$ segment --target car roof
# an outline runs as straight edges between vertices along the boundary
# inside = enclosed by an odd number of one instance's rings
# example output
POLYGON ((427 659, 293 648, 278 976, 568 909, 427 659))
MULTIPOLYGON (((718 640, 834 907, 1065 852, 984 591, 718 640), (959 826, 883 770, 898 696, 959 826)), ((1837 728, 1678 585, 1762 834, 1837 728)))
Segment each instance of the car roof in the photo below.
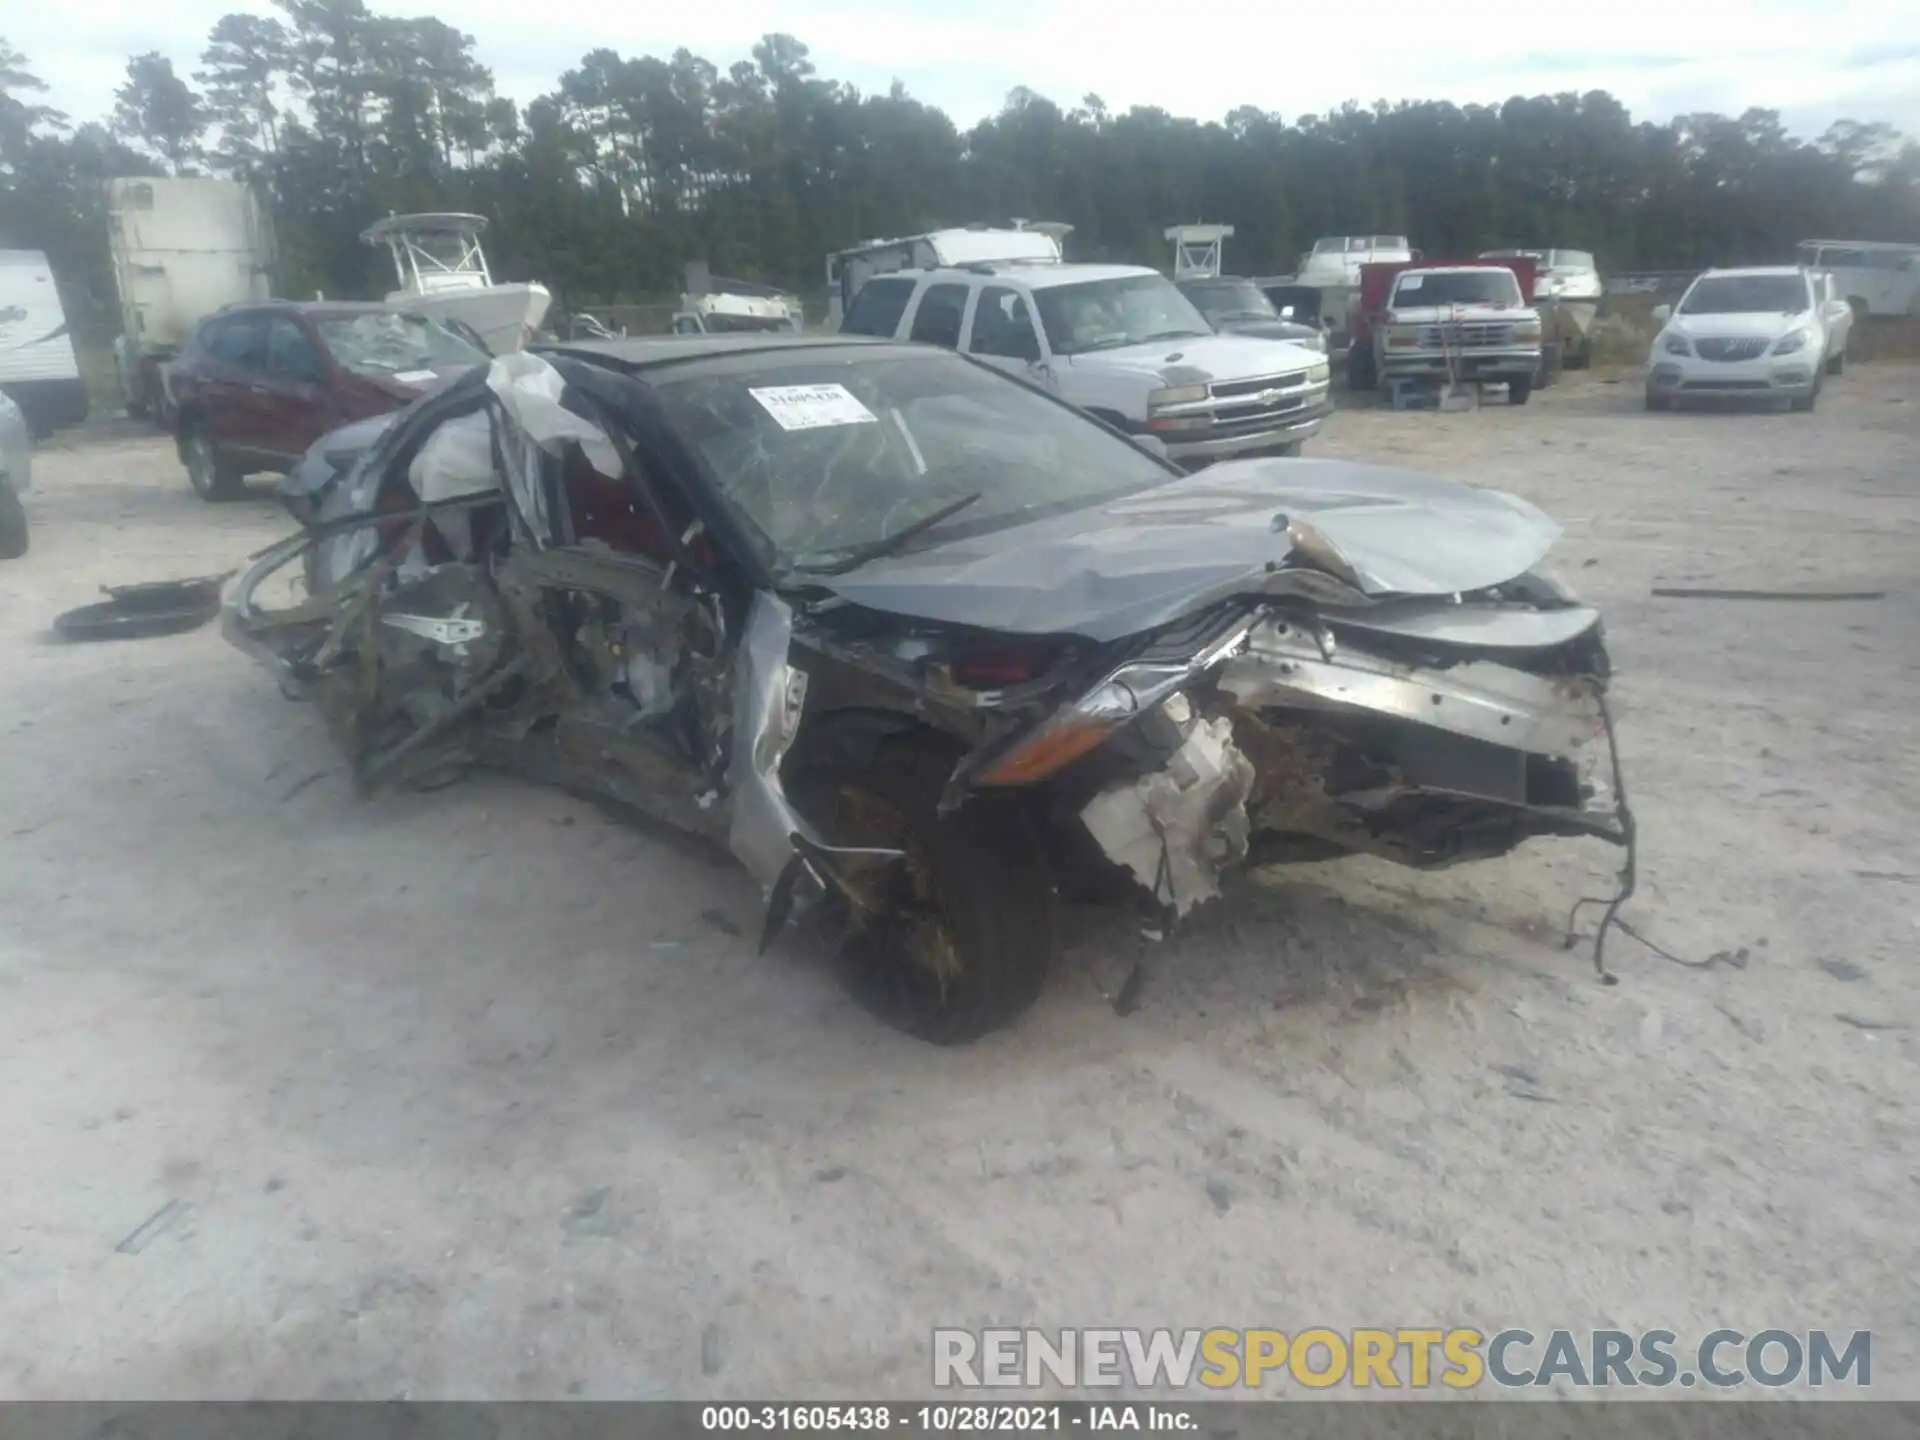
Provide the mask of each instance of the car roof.
POLYGON ((885 339, 852 335, 800 335, 769 333, 735 333, 686 336, 656 336, 546 343, 530 347, 538 353, 556 353, 605 362, 610 361, 623 369, 640 370, 656 366, 761 353, 772 354, 812 350, 859 350, 874 349, 920 353, 925 347, 908 345, 885 339))

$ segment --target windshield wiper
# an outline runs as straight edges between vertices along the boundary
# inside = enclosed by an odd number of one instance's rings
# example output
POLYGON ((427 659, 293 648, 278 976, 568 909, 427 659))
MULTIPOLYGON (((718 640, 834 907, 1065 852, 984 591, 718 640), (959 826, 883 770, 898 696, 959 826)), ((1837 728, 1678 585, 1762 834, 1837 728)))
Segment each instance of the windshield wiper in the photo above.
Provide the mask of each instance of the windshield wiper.
POLYGON ((1192 338, 1200 338, 1211 333, 1186 329, 1176 329, 1155 332, 1144 337, 1136 343, 1147 344, 1170 340, 1192 338))
POLYGON ((982 492, 973 492, 935 510, 890 535, 847 548, 847 554, 840 559, 824 565, 795 565, 795 570, 810 574, 840 575, 878 558, 895 552, 909 541, 970 506, 982 498, 982 492))

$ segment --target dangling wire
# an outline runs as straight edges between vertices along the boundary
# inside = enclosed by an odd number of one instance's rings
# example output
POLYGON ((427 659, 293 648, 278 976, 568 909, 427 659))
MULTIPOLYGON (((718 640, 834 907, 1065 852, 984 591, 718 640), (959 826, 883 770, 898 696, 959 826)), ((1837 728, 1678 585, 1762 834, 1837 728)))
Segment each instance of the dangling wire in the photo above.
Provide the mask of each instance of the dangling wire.
POLYGON ((1623 827, 1626 855, 1618 891, 1611 897, 1585 897, 1576 901, 1569 911, 1563 948, 1570 949, 1577 943, 1575 924, 1579 911, 1587 905, 1605 905, 1606 909, 1594 937, 1593 965, 1601 984, 1610 986, 1618 984, 1618 977, 1607 969, 1604 960, 1604 950, 1608 931, 1617 924, 1629 934, 1634 934, 1618 917, 1619 911, 1635 892, 1637 884, 1637 827, 1628 799, 1614 725, 1604 692, 1598 692, 1596 697, 1609 750, 1614 792, 1623 827))

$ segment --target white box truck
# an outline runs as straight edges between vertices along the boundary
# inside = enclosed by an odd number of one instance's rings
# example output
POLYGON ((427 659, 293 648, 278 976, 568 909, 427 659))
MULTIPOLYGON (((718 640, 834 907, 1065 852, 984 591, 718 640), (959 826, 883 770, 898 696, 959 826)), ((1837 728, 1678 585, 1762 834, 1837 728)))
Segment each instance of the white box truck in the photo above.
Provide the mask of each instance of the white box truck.
POLYGON ((115 343, 116 366, 129 413, 168 419, 163 369, 205 317, 231 303, 270 299, 276 254, 269 214, 256 191, 242 183, 209 178, 116 178, 107 182, 112 258, 121 307, 122 335, 115 343))
POLYGON ((38 251, 0 250, 0 390, 15 403, 35 436, 81 422, 87 414, 87 393, 77 365, 75 348, 55 278, 45 253, 38 251))

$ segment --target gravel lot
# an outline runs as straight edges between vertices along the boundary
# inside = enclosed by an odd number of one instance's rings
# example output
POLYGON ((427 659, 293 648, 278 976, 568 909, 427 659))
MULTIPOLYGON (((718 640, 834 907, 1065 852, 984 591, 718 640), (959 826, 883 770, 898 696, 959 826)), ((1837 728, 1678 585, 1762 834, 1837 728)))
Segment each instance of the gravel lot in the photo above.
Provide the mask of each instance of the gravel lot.
POLYGON ((1118 916, 1072 915, 1067 960, 1027 1021, 966 1051, 937 1051, 878 1029, 808 954, 754 954, 758 896, 745 876, 673 837, 621 826, 585 804, 501 778, 359 803, 316 722, 217 634, 63 648, 46 628, 100 584, 219 572, 288 528, 268 494, 221 508, 194 499, 166 441, 115 423, 41 453, 29 558, 0 567, 0 822, 7 830, 0 902, 0 1397, 885 1397, 925 1393, 935 1324, 1589 1327, 1873 1328, 1875 1393, 1920 1398, 1920 1009, 1911 969, 1920 916, 1920 369, 1876 364, 1831 383, 1814 415, 1642 414, 1638 385, 1572 378, 1525 408, 1448 415, 1342 412, 1317 451, 1435 470, 1527 495, 1566 525, 1556 567, 1607 612, 1620 673, 1617 712, 1645 853, 1631 923, 1694 969, 1615 937, 1616 989, 1558 944, 1567 904, 1609 887, 1618 853, 1592 842, 1539 842, 1507 860, 1430 876, 1362 860, 1261 874, 1153 951, 1142 1008, 1123 1020, 1103 1000, 1144 942, 1118 916), (1886 590, 1872 603, 1753 603, 1655 599, 1653 584, 1886 590))

